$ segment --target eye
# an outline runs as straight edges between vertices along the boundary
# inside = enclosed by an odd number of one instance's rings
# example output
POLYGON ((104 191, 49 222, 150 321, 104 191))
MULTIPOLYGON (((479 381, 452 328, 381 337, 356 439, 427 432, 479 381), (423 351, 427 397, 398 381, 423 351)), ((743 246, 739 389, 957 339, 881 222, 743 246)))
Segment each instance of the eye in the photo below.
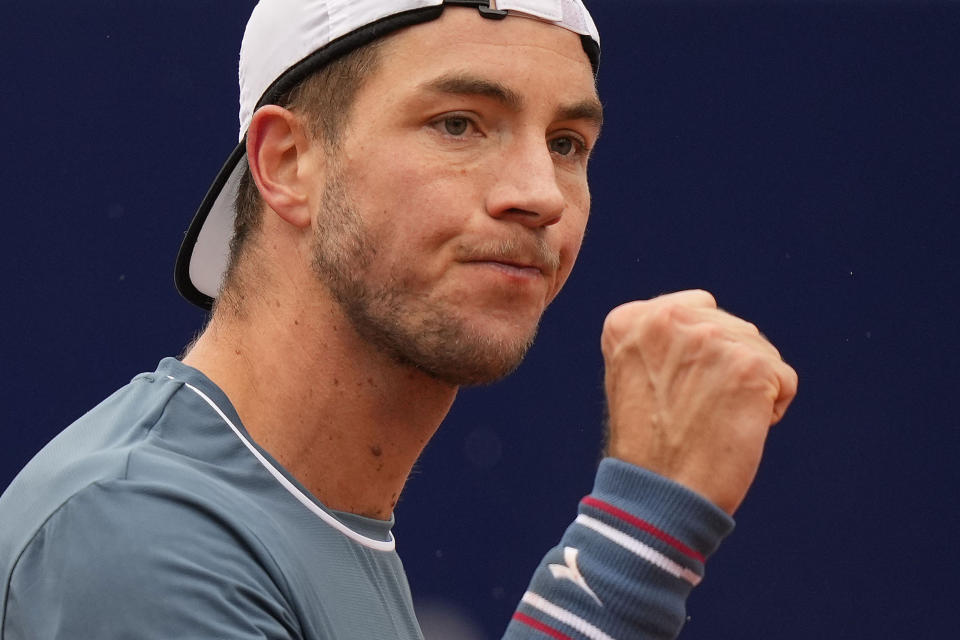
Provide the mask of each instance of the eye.
POLYGON ((460 116, 450 116, 444 118, 441 123, 444 132, 455 137, 459 137, 466 134, 470 126, 470 122, 466 117, 460 116))
POLYGON ((563 156, 567 156, 575 150, 574 141, 567 137, 555 138, 549 142, 549 145, 551 152, 556 153, 563 156))
POLYGON ((580 155, 584 155, 587 151, 586 143, 578 137, 569 135, 565 135, 548 140, 548 147, 551 152, 556 154, 565 158, 572 158, 580 155))
POLYGON ((465 138, 473 134, 477 133, 478 127, 471 116, 455 113, 451 113, 440 117, 430 123, 430 126, 439 133, 450 138, 465 138))

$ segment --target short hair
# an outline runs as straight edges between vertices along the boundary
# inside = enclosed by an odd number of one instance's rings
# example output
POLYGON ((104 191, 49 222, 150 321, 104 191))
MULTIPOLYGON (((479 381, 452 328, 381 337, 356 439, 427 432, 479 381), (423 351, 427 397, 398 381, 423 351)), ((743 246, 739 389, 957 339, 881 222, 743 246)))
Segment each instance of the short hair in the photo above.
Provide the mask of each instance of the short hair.
MULTIPOLYGON (((335 152, 338 148, 342 132, 358 92, 366 80, 378 67, 380 60, 380 47, 385 39, 381 38, 352 51, 317 70, 280 97, 275 104, 306 116, 312 137, 324 144, 329 151, 335 152)), ((228 265, 224 278, 225 286, 232 283, 240 256, 251 234, 261 227, 263 200, 244 157, 243 171, 234 203, 235 211, 234 234, 231 240, 228 265)))

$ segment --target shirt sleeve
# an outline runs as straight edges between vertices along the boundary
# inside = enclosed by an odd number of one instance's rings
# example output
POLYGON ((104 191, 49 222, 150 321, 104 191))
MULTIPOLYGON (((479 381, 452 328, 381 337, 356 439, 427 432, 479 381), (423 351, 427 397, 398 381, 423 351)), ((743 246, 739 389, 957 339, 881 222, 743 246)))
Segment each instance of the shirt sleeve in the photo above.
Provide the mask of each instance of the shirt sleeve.
POLYGON ((685 599, 703 577, 705 561, 734 526, 733 520, 709 501, 678 484, 649 471, 609 457, 601 462, 592 493, 581 501, 576 519, 567 529, 559 544, 548 552, 539 565, 504 635, 504 640, 583 640, 665 640, 677 637, 686 618, 685 599))
POLYGON ((240 640, 293 640, 301 637, 295 621, 268 569, 269 561, 256 541, 190 495, 176 495, 163 488, 109 483, 92 485, 69 499, 41 528, 19 558, 11 576, 6 613, 0 633, 3 640, 96 638, 103 640, 136 638, 140 640, 229 638, 240 640))

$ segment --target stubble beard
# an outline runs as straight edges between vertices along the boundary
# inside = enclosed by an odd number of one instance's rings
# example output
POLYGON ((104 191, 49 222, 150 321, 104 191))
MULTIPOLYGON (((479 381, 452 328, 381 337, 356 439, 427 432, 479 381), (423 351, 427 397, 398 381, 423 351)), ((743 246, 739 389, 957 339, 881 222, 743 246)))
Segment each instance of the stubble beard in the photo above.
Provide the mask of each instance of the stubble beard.
POLYGON ((527 336, 512 340, 485 334, 470 328, 452 300, 445 304, 432 302, 414 290, 401 276, 393 275, 385 282, 376 282, 368 275, 376 254, 376 242, 364 227, 362 218, 350 200, 345 179, 340 171, 334 169, 325 185, 314 243, 313 267, 315 272, 349 320, 357 334, 397 363, 423 372, 437 380, 454 386, 487 384, 505 377, 519 366, 533 342, 537 331, 535 325, 527 336))

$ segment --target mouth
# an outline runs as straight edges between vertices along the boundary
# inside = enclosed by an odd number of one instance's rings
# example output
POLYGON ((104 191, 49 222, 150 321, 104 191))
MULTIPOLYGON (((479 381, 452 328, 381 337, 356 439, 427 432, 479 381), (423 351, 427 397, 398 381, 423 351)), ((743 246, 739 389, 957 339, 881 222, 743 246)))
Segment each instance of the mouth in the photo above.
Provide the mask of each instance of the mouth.
POLYGON ((515 238, 507 241, 487 244, 470 248, 460 247, 458 259, 465 264, 487 265, 508 272, 513 272, 530 276, 550 276, 559 269, 559 257, 552 252, 544 243, 523 244, 515 238))
POLYGON ((474 264, 480 266, 485 266, 499 271, 509 276, 516 278, 534 278, 542 276, 544 272, 543 268, 536 264, 499 258, 493 258, 489 259, 478 259, 467 261, 467 264, 474 264))
POLYGON ((541 239, 515 236, 504 239, 486 239, 475 242, 464 242, 456 248, 456 259, 464 265, 475 268, 497 278, 501 283, 505 281, 514 286, 523 286, 541 284, 551 287, 560 266, 560 257, 541 239))

